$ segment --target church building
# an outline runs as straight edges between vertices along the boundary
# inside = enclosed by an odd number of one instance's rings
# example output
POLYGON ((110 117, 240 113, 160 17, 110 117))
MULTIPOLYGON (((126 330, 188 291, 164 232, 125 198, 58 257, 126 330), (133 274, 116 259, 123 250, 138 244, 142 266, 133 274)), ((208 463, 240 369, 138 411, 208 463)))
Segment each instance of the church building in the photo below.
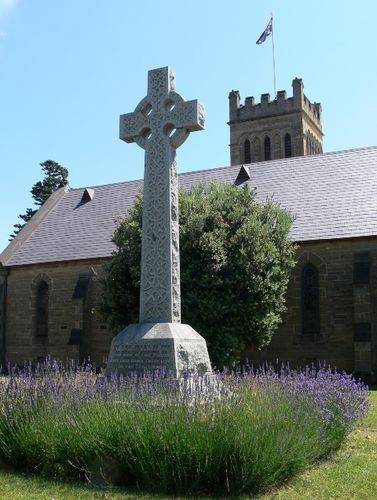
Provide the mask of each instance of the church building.
MULTIPOLYGON (((316 361, 325 361, 338 368, 373 378, 377 366, 377 147, 368 147, 346 151, 323 153, 321 104, 310 102, 305 95, 302 80, 295 78, 292 83, 293 95, 288 98, 285 91, 279 91, 273 100, 264 93, 258 103, 248 96, 242 104, 239 91, 229 93, 230 166, 179 174, 181 188, 187 189, 199 183, 216 182, 251 186, 260 200, 272 199, 295 216, 289 237, 298 245, 297 265, 291 279, 287 294, 287 310, 283 324, 268 347, 261 351, 250 350, 246 355, 254 361, 287 361, 296 366, 316 361)), ((115 248, 111 241, 117 218, 126 216, 142 186, 141 180, 75 189, 65 185, 56 191, 0 255, 0 344, 1 362, 22 363, 26 361, 35 362, 49 355, 62 359, 90 360, 99 365, 105 363, 113 334, 96 312, 100 300, 103 265, 108 262, 115 248)))

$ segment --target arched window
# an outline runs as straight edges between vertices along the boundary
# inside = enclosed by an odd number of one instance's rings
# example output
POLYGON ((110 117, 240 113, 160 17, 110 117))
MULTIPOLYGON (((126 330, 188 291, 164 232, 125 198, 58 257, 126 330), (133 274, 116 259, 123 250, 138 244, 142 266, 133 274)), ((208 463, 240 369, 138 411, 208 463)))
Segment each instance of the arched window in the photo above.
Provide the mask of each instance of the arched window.
POLYGON ((49 286, 45 281, 41 281, 37 287, 36 302, 36 335, 39 337, 48 337, 48 320, 49 298, 49 286))
POLYGON ((264 159, 267 160, 271 160, 271 141, 269 137, 267 135, 264 140, 264 159))
POLYGON ((292 147, 291 136, 288 132, 285 136, 284 140, 285 152, 285 157, 291 157, 292 155, 292 147))
POLYGON ((253 154, 252 160, 253 162, 257 162, 261 161, 261 147, 260 140, 258 137, 254 137, 253 141, 252 142, 252 156, 253 154))
POLYGON ((311 264, 306 264, 302 271, 301 287, 302 295, 301 303, 302 321, 302 330, 303 334, 320 334, 320 315, 319 292, 319 276, 317 268, 311 264))
POLYGON ((246 139, 244 142, 244 163, 251 163, 251 145, 249 139, 246 139))

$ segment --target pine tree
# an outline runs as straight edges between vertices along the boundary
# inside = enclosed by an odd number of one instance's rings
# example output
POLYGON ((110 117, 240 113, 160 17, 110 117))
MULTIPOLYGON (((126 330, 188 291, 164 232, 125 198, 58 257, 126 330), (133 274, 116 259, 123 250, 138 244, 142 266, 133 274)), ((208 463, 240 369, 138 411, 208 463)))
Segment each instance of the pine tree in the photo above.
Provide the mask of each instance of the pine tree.
POLYGON ((34 184, 31 190, 32 197, 37 208, 27 208, 25 213, 17 216, 25 222, 23 223, 18 223, 14 225, 14 232, 10 236, 10 241, 14 238, 37 211, 47 200, 53 192, 64 185, 67 181, 69 173, 67 169, 51 159, 40 163, 40 166, 44 174, 44 178, 34 184))

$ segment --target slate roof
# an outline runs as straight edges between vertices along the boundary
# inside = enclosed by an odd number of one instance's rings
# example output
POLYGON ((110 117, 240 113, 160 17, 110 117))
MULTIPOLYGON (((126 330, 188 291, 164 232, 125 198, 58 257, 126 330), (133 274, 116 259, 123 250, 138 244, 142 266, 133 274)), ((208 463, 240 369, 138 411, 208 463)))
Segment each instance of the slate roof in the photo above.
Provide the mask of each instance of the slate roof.
MULTIPOLYGON (((258 199, 271 198, 295 215, 296 219, 290 233, 292 240, 299 242, 318 240, 351 238, 377 235, 377 146, 359 149, 248 164, 252 186, 256 188, 258 199)), ((114 248, 111 239, 117 217, 126 215, 142 185, 142 180, 94 186, 94 199, 84 204, 79 204, 85 188, 69 190, 21 245, 0 261, 7 266, 86 259, 110 256, 114 248)), ((234 183, 241 166, 229 166, 213 169, 179 174, 180 186, 187 189, 196 184, 211 182, 234 183)))

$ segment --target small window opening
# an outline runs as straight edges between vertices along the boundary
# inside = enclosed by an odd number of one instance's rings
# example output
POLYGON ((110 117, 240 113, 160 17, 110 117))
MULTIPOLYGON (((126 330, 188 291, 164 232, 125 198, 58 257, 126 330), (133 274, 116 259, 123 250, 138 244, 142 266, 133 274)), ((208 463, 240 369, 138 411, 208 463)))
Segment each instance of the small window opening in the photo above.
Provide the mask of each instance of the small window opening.
POLYGON ((48 337, 48 319, 49 297, 49 286, 45 281, 41 281, 38 285, 37 290, 37 294, 36 329, 36 335, 39 337, 48 337))
POLYGON ((319 274, 317 268, 311 264, 306 264, 302 271, 302 298, 301 302, 302 316, 302 328, 303 334, 310 334, 315 335, 320 333, 320 325, 319 282, 319 274))
POLYGON ((355 285, 370 284, 370 274, 371 262, 369 253, 365 252, 366 253, 358 253, 354 255, 353 272, 353 282, 355 285))
POLYGON ((292 148, 291 135, 287 133, 285 136, 284 140, 285 146, 285 157, 287 157, 287 158, 292 156, 292 148))
POLYGON ((269 137, 267 135, 264 140, 264 158, 266 161, 271 160, 271 141, 269 137))
POLYGON ((234 183, 236 186, 240 185, 250 180, 250 177, 251 179, 249 168, 243 165, 242 165, 236 179, 234 183))
POLYGON ((371 326, 370 322, 362 322, 360 323, 356 323, 354 326, 354 341, 357 342, 370 342, 371 340, 371 326))
POLYGON ((75 299, 85 299, 87 295, 91 277, 90 275, 80 275, 76 283, 72 298, 75 299))
POLYGON ((244 143, 244 162, 247 163, 251 163, 251 145, 249 139, 246 139, 244 143))
POLYGON ((82 196, 81 203, 86 203, 90 201, 94 198, 94 189, 88 188, 86 188, 82 196))

